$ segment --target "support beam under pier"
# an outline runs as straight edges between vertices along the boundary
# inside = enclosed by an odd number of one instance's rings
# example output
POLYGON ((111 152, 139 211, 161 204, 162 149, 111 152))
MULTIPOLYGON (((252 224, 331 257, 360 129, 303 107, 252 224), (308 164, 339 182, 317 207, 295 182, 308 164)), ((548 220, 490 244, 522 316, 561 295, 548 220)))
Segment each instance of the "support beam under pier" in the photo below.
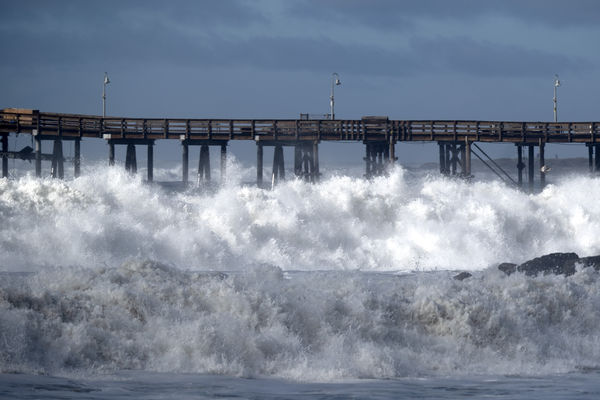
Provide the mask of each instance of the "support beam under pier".
POLYGON ((545 146, 544 142, 540 139, 539 144, 539 155, 540 177, 540 184, 541 190, 543 190, 545 186, 546 182, 546 176, 545 155, 545 146))
POLYGON ((184 142, 182 142, 182 180, 184 184, 188 184, 189 164, 189 153, 188 144, 184 142))
POLYGON ((210 163, 210 153, 208 144, 202 144, 200 150, 198 170, 198 183, 201 183, 203 181, 209 182, 211 180, 210 163))
POLYGON ((114 166, 115 162, 115 144, 111 142, 109 142, 109 166, 114 166))
POLYGON ((313 148, 312 152, 313 156, 313 164, 314 168, 313 175, 313 182, 317 182, 320 180, 319 161, 319 156, 318 141, 313 142, 313 148))
POLYGON ((294 173, 296 177, 301 177, 302 175, 302 144, 298 143, 294 146, 294 173))
POLYGON ((471 144, 472 143, 465 139, 465 143, 463 145, 463 150, 462 155, 463 153, 462 166, 462 173, 463 177, 468 179, 472 177, 471 168, 471 144))
POLYGON ((54 140, 53 148, 53 152, 51 172, 51 176, 54 178, 64 179, 64 162, 63 153, 62 140, 58 138, 54 140))
POLYGON ((221 166, 220 164, 221 169, 221 173, 220 178, 221 178, 221 182, 224 183, 226 178, 226 174, 227 154, 227 145, 222 143, 221 148, 221 166))
POLYGON ((283 147, 280 145, 276 145, 274 148, 273 158, 272 177, 272 183, 277 184, 281 178, 283 181, 285 178, 285 171, 284 160, 283 147))
POLYGON ((127 145, 125 166, 126 170, 132 174, 138 173, 137 172, 137 166, 136 151, 135 144, 131 143, 128 143, 127 145))
POLYGON ((365 177, 369 178, 383 175, 387 172, 388 168, 392 161, 390 154, 390 147, 393 145, 383 141, 371 141, 365 143, 366 154, 364 159, 365 163, 365 177))
POLYGON ((147 146, 147 180, 150 182, 154 181, 153 180, 153 168, 154 164, 153 155, 153 148, 154 144, 150 142, 147 146))
POLYGON ((518 182, 518 186, 522 188, 523 184, 523 169, 525 168, 525 164, 523 162, 523 146, 518 144, 517 147, 517 162, 518 182))
MULTIPOLYGON (((8 175, 8 159, 6 156, 2 156, 2 177, 7 179, 8 175)), ((2 150, 3 152, 7 152, 9 151, 8 146, 8 135, 2 135, 2 150)))
POLYGON ((439 150, 439 166, 440 174, 445 174, 447 173, 446 166, 446 152, 445 143, 441 142, 438 142, 439 150))
POLYGON ((258 187, 262 187, 263 183, 263 145, 258 140, 257 145, 257 185, 258 187))
POLYGON ((528 145, 528 175, 529 191, 533 193, 534 187, 534 165, 535 158, 534 149, 535 149, 534 145, 528 145))
POLYGON ((42 152, 42 148, 41 139, 37 134, 34 138, 35 146, 36 159, 35 165, 36 177, 41 177, 41 170, 42 152))
POLYGON ((74 157, 73 161, 74 171, 74 177, 76 178, 80 176, 81 160, 81 138, 80 140, 79 138, 75 140, 74 151, 74 157))

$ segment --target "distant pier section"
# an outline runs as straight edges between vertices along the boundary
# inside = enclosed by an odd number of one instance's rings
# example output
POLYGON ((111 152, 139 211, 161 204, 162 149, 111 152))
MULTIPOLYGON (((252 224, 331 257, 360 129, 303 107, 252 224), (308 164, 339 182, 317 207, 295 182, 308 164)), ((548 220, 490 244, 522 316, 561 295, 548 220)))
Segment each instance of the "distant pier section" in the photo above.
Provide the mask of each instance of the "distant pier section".
POLYGON ((2 173, 5 178, 8 174, 8 158, 35 160, 36 175, 41 176, 42 159, 52 162, 52 175, 61 178, 64 174, 63 140, 74 141, 74 175, 78 177, 80 170, 80 142, 82 138, 94 138, 106 140, 109 146, 109 164, 115 164, 114 145, 127 145, 125 167, 133 173, 137 170, 136 145, 147 145, 148 180, 153 180, 154 145, 156 140, 179 140, 182 146, 182 180, 187 183, 189 175, 189 146, 199 146, 198 176, 199 180, 211 180, 210 147, 219 146, 221 159, 221 176, 225 174, 227 143, 232 140, 253 141, 257 147, 257 181, 260 186, 263 181, 263 146, 274 146, 272 180, 285 179, 285 166, 283 156, 283 146, 294 146, 294 174, 310 181, 318 181, 319 174, 318 144, 323 141, 349 141, 362 142, 365 146, 365 177, 381 175, 396 161, 395 146, 398 142, 438 142, 439 148, 440 172, 444 174, 471 176, 471 155, 474 154, 494 170, 494 164, 476 143, 481 142, 509 142, 517 145, 517 185, 523 185, 523 147, 527 147, 529 185, 533 187, 534 171, 533 163, 535 146, 539 147, 540 179, 543 186, 545 180, 544 149, 545 143, 581 143, 588 146, 590 170, 600 170, 600 122, 527 122, 505 121, 419 120, 391 120, 386 117, 372 116, 354 120, 264 119, 190 119, 105 117, 89 115, 49 113, 26 109, 9 108, 0 110, 0 135, 2 139, 2 173), (8 148, 8 135, 22 133, 33 135, 34 147, 11 152, 8 148), (53 154, 42 154, 42 141, 53 141, 53 154))

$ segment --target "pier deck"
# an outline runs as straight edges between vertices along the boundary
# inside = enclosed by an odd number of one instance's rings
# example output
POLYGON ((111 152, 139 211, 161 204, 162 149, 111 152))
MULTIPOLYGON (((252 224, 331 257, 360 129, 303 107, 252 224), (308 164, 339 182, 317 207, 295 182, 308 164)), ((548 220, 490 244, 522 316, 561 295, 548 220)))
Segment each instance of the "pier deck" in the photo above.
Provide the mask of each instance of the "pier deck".
POLYGON ((190 119, 103 117, 99 116, 40 112, 36 110, 6 109, 0 111, 0 133, 25 133, 48 136, 61 136, 66 139, 79 137, 113 139, 237 140, 304 141, 388 141, 391 136, 396 141, 455 141, 533 143, 538 144, 540 139, 546 143, 597 143, 600 131, 600 122, 559 122, 483 121, 444 120, 390 120, 384 117, 365 117, 355 120, 245 119, 190 119))
POLYGON ((275 146, 273 165, 274 177, 284 176, 284 164, 282 146, 295 146, 294 170, 297 176, 304 176, 307 180, 316 181, 319 175, 318 143, 325 141, 354 141, 366 144, 365 164, 367 177, 383 174, 389 165, 395 162, 395 143, 400 142, 438 142, 440 154, 440 173, 455 175, 459 166, 461 176, 469 177, 471 173, 471 153, 478 155, 472 148, 475 142, 505 142, 517 144, 518 151, 518 184, 522 185, 522 173, 525 166, 522 160, 522 147, 528 147, 528 167, 530 187, 533 187, 533 147, 539 145, 540 179, 543 185, 545 179, 544 148, 545 143, 585 143, 588 147, 590 170, 600 171, 600 122, 469 121, 463 120, 391 120, 386 117, 370 116, 352 120, 262 119, 197 119, 104 117, 92 115, 50 113, 27 109, 7 108, 0 111, 0 134, 2 141, 3 176, 7 176, 7 158, 25 158, 22 152, 8 152, 7 137, 12 133, 32 134, 36 143, 35 155, 37 176, 41 175, 41 160, 48 158, 41 154, 41 140, 50 140, 54 142, 52 174, 62 178, 63 170, 62 140, 75 140, 75 176, 79 174, 80 155, 79 146, 81 138, 98 138, 107 140, 109 147, 109 165, 114 164, 114 145, 127 145, 126 168, 133 172, 137 170, 135 145, 148 145, 148 180, 152 180, 153 146, 156 139, 179 140, 182 145, 183 181, 188 180, 188 145, 201 146, 199 169, 199 176, 210 180, 209 146, 221 146, 222 173, 224 175, 227 143, 231 140, 243 140, 257 142, 257 183, 262 184, 263 146, 275 146))

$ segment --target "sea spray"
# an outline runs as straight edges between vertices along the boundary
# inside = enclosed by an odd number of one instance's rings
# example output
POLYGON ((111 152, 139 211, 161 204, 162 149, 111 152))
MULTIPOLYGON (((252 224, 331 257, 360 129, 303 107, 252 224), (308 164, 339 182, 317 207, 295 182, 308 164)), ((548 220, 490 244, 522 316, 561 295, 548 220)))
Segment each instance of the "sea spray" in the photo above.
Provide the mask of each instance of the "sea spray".
POLYGON ((349 270, 394 271, 457 269, 476 270, 503 261, 521 262, 532 257, 558 251, 573 251, 583 256, 600 254, 600 205, 589 199, 600 198, 600 184, 596 178, 574 176, 549 185, 542 193, 530 195, 495 181, 469 183, 462 180, 411 172, 397 167, 389 176, 366 180, 354 177, 333 175, 315 185, 292 179, 279 184, 271 191, 242 184, 242 174, 231 168, 227 184, 207 190, 195 188, 179 191, 144 183, 140 177, 132 177, 119 168, 100 168, 77 179, 64 181, 24 177, 14 180, 0 179, 0 269, 6 271, 35 271, 52 266, 75 266, 94 269, 97 265, 118 266, 130 258, 151 259, 186 270, 243 270, 252 265, 268 263, 286 270, 349 270))
POLYGON ((325 381, 347 378, 382 378, 412 376, 462 376, 476 374, 509 374, 530 375, 560 373, 599 367, 600 275, 592 268, 580 269, 570 277, 552 275, 532 278, 519 273, 508 276, 494 268, 476 272, 466 281, 453 280, 450 271, 397 274, 353 271, 301 272, 287 273, 276 266, 258 265, 241 272, 219 273, 186 271, 149 260, 130 260, 115 268, 55 268, 31 274, 6 274, 0 285, 0 370, 60 374, 111 372, 128 369, 164 372, 186 372, 248 376, 278 376, 296 380, 325 381))

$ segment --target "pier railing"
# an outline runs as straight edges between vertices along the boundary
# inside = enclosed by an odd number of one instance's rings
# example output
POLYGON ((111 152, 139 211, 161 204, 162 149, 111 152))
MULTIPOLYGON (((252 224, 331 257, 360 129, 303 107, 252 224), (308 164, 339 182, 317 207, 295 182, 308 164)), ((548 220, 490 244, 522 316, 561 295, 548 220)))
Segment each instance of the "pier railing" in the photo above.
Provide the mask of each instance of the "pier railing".
POLYGON ((137 139, 248 140, 300 141, 305 140, 348 141, 387 141, 391 138, 395 141, 463 141, 537 143, 541 140, 547 143, 562 142, 596 143, 600 132, 600 122, 559 122, 474 121, 430 120, 390 120, 384 117, 366 117, 356 120, 248 119, 192 119, 103 117, 90 115, 50 113, 20 109, 5 109, 0 111, 0 133, 28 133, 52 136, 137 139))

